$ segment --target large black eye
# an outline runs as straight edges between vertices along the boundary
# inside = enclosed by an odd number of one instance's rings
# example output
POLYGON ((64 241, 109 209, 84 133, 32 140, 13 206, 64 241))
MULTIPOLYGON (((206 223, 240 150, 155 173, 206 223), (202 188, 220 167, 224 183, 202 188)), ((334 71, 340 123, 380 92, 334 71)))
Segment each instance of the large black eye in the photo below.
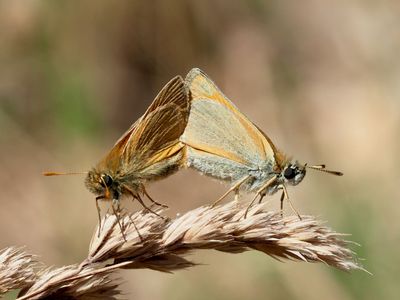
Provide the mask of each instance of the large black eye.
POLYGON ((112 185, 113 181, 112 177, 106 174, 103 174, 101 178, 102 178, 101 182, 99 183, 104 187, 105 187, 104 184, 108 187, 110 187, 112 185))
POLYGON ((289 166, 290 167, 287 167, 284 171, 284 177, 289 180, 294 178, 296 174, 295 170, 289 166))

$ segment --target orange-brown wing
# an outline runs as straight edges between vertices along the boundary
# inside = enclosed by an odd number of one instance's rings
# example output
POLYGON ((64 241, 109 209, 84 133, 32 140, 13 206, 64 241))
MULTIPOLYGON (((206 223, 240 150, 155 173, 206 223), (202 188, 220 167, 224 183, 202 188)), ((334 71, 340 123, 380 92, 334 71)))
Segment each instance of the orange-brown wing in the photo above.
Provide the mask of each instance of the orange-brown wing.
POLYGON ((176 76, 167 83, 159 93, 146 111, 142 118, 146 118, 147 116, 158 108, 164 105, 169 104, 174 104, 183 111, 188 111, 190 103, 187 98, 188 90, 181 76, 176 76))
POLYGON ((183 147, 179 140, 186 126, 187 112, 183 111, 174 104, 167 104, 158 108, 147 116, 135 129, 128 144, 125 149, 123 157, 127 162, 130 161, 131 163, 125 165, 131 165, 131 170, 142 170, 153 164, 155 164, 172 156, 179 152, 183 147))
MULTIPOLYGON (((183 79, 179 76, 177 76, 166 84, 146 111, 144 115, 137 120, 121 137, 100 164, 106 164, 108 168, 117 169, 122 164, 126 165, 132 162, 131 158, 139 154, 143 155, 146 149, 150 149, 153 152, 157 152, 173 143, 178 132, 182 133, 186 125, 188 117, 188 112, 190 103, 188 97, 188 90, 185 85, 183 79), (168 122, 174 125, 167 130, 175 133, 175 135, 165 136, 165 130, 160 130, 161 125, 168 127, 168 122)), ((142 165, 150 162, 142 161, 142 165)))
POLYGON ((147 109, 143 116, 140 117, 121 137, 116 143, 114 147, 118 150, 123 149, 123 145, 127 142, 126 138, 130 136, 137 124, 147 117, 151 113, 159 107, 169 103, 173 103, 177 106, 184 111, 188 111, 190 103, 187 98, 188 91, 181 76, 176 76, 167 83, 162 89, 147 109))
POLYGON ((274 153, 276 149, 270 140, 230 102, 206 74, 198 69, 192 69, 187 76, 185 81, 189 87, 192 98, 188 124, 181 139, 186 144, 192 148, 231 160, 237 163, 244 164, 250 166, 259 165, 260 161, 272 160, 272 164, 275 159, 274 153))
POLYGON ((187 122, 190 103, 188 94, 188 90, 183 80, 180 76, 176 76, 164 86, 153 102, 147 110, 133 130, 131 136, 126 145, 125 154, 129 155, 134 152, 141 151, 144 149, 154 151, 159 150, 166 146, 169 142, 176 141, 183 132, 187 122))
POLYGON ((119 168, 121 160, 121 157, 132 134, 132 133, 136 127, 140 122, 141 119, 138 119, 121 137, 116 143, 107 155, 98 163, 98 167, 106 168, 108 169, 115 170, 119 168))

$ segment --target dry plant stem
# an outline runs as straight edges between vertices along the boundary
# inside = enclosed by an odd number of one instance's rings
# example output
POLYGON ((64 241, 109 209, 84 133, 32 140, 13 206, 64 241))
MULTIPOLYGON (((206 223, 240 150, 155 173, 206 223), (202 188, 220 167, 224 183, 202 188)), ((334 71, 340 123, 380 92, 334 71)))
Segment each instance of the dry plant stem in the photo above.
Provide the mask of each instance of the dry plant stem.
POLYGON ((32 285, 36 277, 35 270, 38 267, 36 259, 33 255, 28 254, 24 252, 22 248, 10 247, 0 251, 0 295, 14 289, 20 289, 25 288, 32 285))
POLYGON ((112 259, 117 263, 123 261, 132 261, 130 267, 153 268, 163 271, 168 272, 194 265, 183 257, 185 253, 198 249, 213 249, 221 251, 234 253, 246 251, 253 249, 263 252, 275 258, 283 258, 311 262, 322 262, 339 269, 347 271, 361 268, 354 260, 353 252, 347 248, 348 243, 342 239, 342 234, 337 233, 326 227, 320 222, 309 216, 303 216, 301 220, 294 216, 282 218, 279 213, 265 211, 262 204, 254 206, 248 213, 247 218, 242 218, 247 207, 239 207, 235 201, 227 204, 215 207, 206 206, 195 209, 173 220, 163 220, 151 214, 139 212, 121 219, 124 225, 127 242, 122 239, 114 216, 109 216, 104 222, 104 228, 99 238, 94 234, 89 253, 88 259, 92 262, 99 262, 112 259))
MULTIPOLYGON (((208 206, 197 208, 171 220, 163 219, 145 210, 131 214, 120 215, 120 220, 126 241, 122 236, 117 217, 113 215, 106 215, 101 222, 102 228, 99 236, 96 228, 91 242, 87 259, 80 264, 42 272, 33 286, 17 299, 38 299, 49 295, 68 296, 78 298, 83 295, 98 296, 114 300, 119 295, 118 282, 111 280, 109 276, 117 269, 147 268, 165 272, 171 272, 197 265, 186 259, 185 254, 198 249, 212 249, 232 253, 238 253, 250 250, 257 250, 277 259, 287 259, 308 262, 323 262, 340 270, 349 271, 359 269, 363 270, 354 259, 353 252, 347 248, 348 243, 342 239, 342 234, 337 233, 326 227, 312 217, 304 215, 300 221, 297 216, 281 217, 279 212, 268 212, 263 209, 263 204, 254 205, 248 212, 247 217, 243 218, 247 206, 239 207, 237 202, 233 202, 214 207, 208 206)), ((163 210, 159 208, 155 211, 159 213, 163 210)))
POLYGON ((117 266, 113 266, 113 268, 105 268, 101 265, 96 264, 88 265, 80 265, 72 265, 50 270, 51 269, 42 270, 39 278, 31 288, 23 293, 26 293, 17 299, 19 300, 26 299, 41 299, 50 296, 54 299, 62 298, 75 299, 86 298, 116 299, 116 297, 121 292, 117 289, 120 281, 111 279, 110 276, 112 273, 113 269, 118 268, 117 266))

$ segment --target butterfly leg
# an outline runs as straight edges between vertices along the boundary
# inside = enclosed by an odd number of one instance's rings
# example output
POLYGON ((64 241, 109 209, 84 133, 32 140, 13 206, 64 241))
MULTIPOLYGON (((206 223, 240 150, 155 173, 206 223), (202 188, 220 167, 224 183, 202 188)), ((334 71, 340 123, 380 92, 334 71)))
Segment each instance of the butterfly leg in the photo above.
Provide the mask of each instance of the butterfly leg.
POLYGON ((259 204, 261 204, 263 199, 266 195, 266 192, 261 192, 260 195, 259 204))
POLYGON ((240 194, 239 188, 236 188, 234 192, 235 193, 234 197, 234 201, 237 203, 238 203, 240 194))
POLYGON ((142 189, 143 193, 153 204, 166 208, 168 208, 168 206, 164 204, 162 204, 152 199, 146 190, 144 186, 145 185, 142 185, 142 189))
POLYGON ((96 206, 98 214, 99 227, 98 230, 98 237, 100 237, 101 225, 101 212, 99 204, 99 200, 104 199, 104 196, 98 196, 95 198, 96 202, 96 206))
POLYGON ((150 212, 154 214, 163 219, 165 219, 165 217, 161 216, 161 215, 154 211, 149 207, 145 205, 143 201, 139 195, 134 195, 133 197, 138 200, 141 205, 150 212))
POLYGON ((111 205, 113 212, 117 219, 118 224, 120 228, 120 230, 125 242, 127 242, 127 240, 124 232, 123 227, 121 223, 120 213, 121 211, 120 207, 120 203, 118 199, 113 199, 112 201, 112 205, 111 205))
POLYGON ((244 218, 247 218, 247 213, 248 215, 249 210, 254 203, 258 196, 259 196, 258 192, 253 199, 247 207, 244 215, 244 218))
POLYGON ((131 214, 127 211, 126 210, 126 214, 130 220, 134 227, 136 231, 141 242, 143 243, 144 240, 139 231, 133 219, 132 218, 131 214))
MULTIPOLYGON (((230 192, 235 191, 239 191, 240 186, 252 176, 250 175, 248 175, 245 177, 233 186, 217 200, 213 203, 211 207, 214 207, 226 197, 230 192)), ((239 195, 239 192, 238 193, 239 195)))
POLYGON ((290 199, 288 195, 288 193, 285 185, 282 185, 283 193, 282 191, 281 200, 281 216, 283 216, 283 201, 285 198, 288 202, 293 212, 298 216, 299 220, 302 220, 301 216, 295 208, 290 199))
POLYGON ((248 206, 245 212, 244 217, 245 218, 246 218, 249 210, 259 196, 260 196, 260 198, 259 202, 261 203, 262 200, 266 193, 264 192, 268 186, 269 186, 273 183, 274 183, 277 177, 276 175, 274 176, 268 180, 266 184, 265 184, 257 191, 255 196, 248 206))
POLYGON ((285 194, 283 190, 280 198, 280 213, 282 219, 283 217, 283 202, 285 198, 285 194))
POLYGON ((134 226, 139 238, 141 243, 145 242, 144 241, 144 240, 134 221, 132 219, 130 215, 128 215, 133 225, 134 226))
POLYGON ((133 191, 133 190, 125 186, 124 185, 125 190, 133 197, 133 201, 135 199, 137 199, 142 206, 149 211, 154 214, 164 219, 166 218, 162 216, 157 213, 147 206, 146 206, 138 193, 133 191))

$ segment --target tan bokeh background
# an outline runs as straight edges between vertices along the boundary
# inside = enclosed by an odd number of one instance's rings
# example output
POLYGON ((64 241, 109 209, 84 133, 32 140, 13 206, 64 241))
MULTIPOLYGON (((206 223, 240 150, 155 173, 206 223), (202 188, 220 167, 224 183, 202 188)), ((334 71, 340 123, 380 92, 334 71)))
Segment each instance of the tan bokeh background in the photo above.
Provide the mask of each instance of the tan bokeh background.
MULTIPOLYGON (((362 244, 353 248, 373 276, 360 272, 345 274, 321 264, 280 263, 259 253, 232 255, 206 251, 193 255, 192 259, 205 265, 171 275, 145 270, 122 272, 123 290, 133 299, 395 299, 399 296, 400 261, 398 253, 400 245, 399 167, 400 103, 400 4, 397 0, 375 1, 272 1, 48 1, 0 1, 0 223, 0 248, 12 245, 26 245, 28 251, 39 255, 46 264, 59 266, 79 262, 85 257, 89 241, 97 221, 93 195, 86 190, 81 176, 46 178, 40 175, 43 170, 87 170, 96 163, 122 133, 142 114, 164 83, 177 74, 185 75, 192 67, 199 67, 206 71, 243 112, 268 134, 278 147, 303 162, 325 164, 346 174, 341 178, 310 171, 302 184, 288 190, 299 212, 321 216, 336 230, 352 234, 348 238, 362 244)), ((148 188, 154 198, 170 206, 170 215, 214 201, 227 187, 191 171, 184 171, 148 188)), ((273 196, 269 208, 278 209, 278 196, 273 196)))

